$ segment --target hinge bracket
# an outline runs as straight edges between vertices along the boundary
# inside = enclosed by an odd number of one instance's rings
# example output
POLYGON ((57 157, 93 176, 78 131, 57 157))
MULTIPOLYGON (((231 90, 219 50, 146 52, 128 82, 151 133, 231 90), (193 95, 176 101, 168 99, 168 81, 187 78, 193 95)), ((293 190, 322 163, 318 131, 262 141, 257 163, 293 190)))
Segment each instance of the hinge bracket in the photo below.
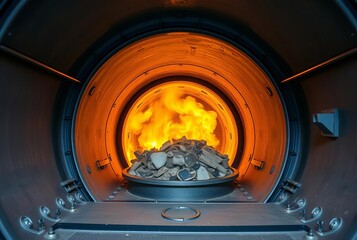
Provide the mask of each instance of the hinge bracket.
POLYGON ((67 193, 69 193, 78 188, 79 188, 79 184, 78 186, 77 180, 73 179, 69 179, 67 180, 66 180, 60 183, 62 187, 64 187, 67 193))

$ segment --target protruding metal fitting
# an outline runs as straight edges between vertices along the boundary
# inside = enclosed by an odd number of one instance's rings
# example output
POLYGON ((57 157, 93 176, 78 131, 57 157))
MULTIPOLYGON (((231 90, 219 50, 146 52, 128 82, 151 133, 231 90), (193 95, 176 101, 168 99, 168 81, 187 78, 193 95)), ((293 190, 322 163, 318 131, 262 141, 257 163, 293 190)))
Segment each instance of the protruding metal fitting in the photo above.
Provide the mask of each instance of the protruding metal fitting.
POLYGON ((54 222, 57 222, 60 218, 61 217, 57 218, 57 213, 56 211, 56 216, 54 217, 49 216, 51 215, 51 212, 49 208, 45 206, 40 206, 39 209, 40 214, 47 220, 54 222))
POLYGON ((70 207, 68 207, 70 208, 66 207, 66 203, 65 202, 62 198, 58 197, 56 199, 56 205, 61 209, 65 211, 67 211, 71 212, 75 211, 74 203, 72 202, 70 207))
POLYGON ((304 208, 306 204, 306 200, 302 198, 301 199, 297 199, 292 203, 289 201, 287 204, 286 210, 288 213, 295 212, 296 212, 304 208))
POLYGON ((342 226, 343 222, 342 218, 334 218, 329 222, 328 229, 326 229, 323 225, 323 221, 316 222, 318 223, 317 224, 316 230, 317 234, 321 236, 325 236, 330 235, 338 231, 342 226))
POLYGON ((301 216, 300 219, 301 221, 305 223, 314 221, 320 218, 323 212, 323 209, 320 207, 316 207, 311 211, 310 218, 306 218, 306 214, 305 213, 305 218, 304 220, 301 216))
POLYGON ((21 217, 20 218, 20 224, 23 229, 29 232, 34 234, 39 235, 43 234, 45 231, 44 222, 42 222, 43 218, 41 221, 39 219, 39 225, 38 230, 35 229, 32 220, 27 216, 23 216, 21 217))

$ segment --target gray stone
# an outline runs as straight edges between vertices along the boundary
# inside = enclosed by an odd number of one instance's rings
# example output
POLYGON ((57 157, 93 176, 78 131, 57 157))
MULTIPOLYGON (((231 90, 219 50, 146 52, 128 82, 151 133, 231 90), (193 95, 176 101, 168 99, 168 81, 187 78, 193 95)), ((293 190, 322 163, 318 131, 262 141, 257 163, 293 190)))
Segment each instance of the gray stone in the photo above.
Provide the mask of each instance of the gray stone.
POLYGON ((208 172, 209 174, 210 179, 215 179, 216 178, 212 173, 208 172))
POLYGON ((155 149, 140 151, 138 150, 134 152, 136 159, 131 161, 132 165, 131 169, 129 171, 130 174, 145 178, 154 178, 162 180, 166 180, 177 181, 177 180, 186 181, 194 179, 197 180, 207 180, 207 179, 224 177, 228 174, 232 174, 233 172, 229 167, 228 161, 229 163, 228 155, 220 153, 212 147, 207 145, 207 143, 203 140, 189 140, 185 136, 180 139, 165 142, 160 148, 160 150, 155 149))
POLYGON ((150 158, 156 169, 159 169, 165 165, 167 160, 167 154, 164 152, 155 152, 151 154, 150 158))
POLYGON ((223 158, 221 164, 224 168, 228 168, 229 167, 228 162, 228 158, 223 158))
POLYGON ((202 141, 197 141, 196 140, 195 145, 197 149, 202 149, 205 145, 206 147, 207 142, 204 140, 200 140, 202 141))
POLYGON ((174 155, 173 150, 172 152, 171 150, 167 152, 167 156, 170 158, 172 158, 174 155))
POLYGON ((221 173, 217 170, 216 170, 212 172, 212 175, 216 178, 217 178, 221 175, 218 173, 221 173))
POLYGON ((158 177, 159 177, 168 171, 169 169, 165 167, 160 168, 157 172, 156 172, 152 175, 157 178, 158 177))
POLYGON ((177 181, 178 180, 176 175, 174 176, 172 176, 168 179, 171 181, 177 181))
POLYGON ((131 168, 131 171, 136 171, 142 164, 142 162, 137 161, 135 162, 134 162, 131 168))
POLYGON ((183 156, 184 155, 175 155, 173 158, 173 164, 177 166, 184 166, 185 164, 185 160, 183 156))
POLYGON ((212 151, 206 150, 208 149, 203 149, 202 152, 202 154, 206 156, 208 158, 213 161, 217 161, 215 162, 220 163, 222 162, 222 158, 221 158, 212 151))
POLYGON ((142 154, 139 150, 136 150, 134 153, 135 157, 139 160, 141 158, 142 154))
POLYGON ((167 172, 172 176, 176 176, 178 171, 179 171, 180 167, 178 166, 174 168, 172 168, 167 172))
POLYGON ((187 148, 185 146, 181 145, 179 145, 180 150, 184 151, 185 153, 187 150, 187 148))
POLYGON ((156 170, 156 168, 152 162, 151 161, 147 163, 147 165, 148 169, 155 170, 156 170))
POLYGON ((216 169, 221 172, 225 174, 226 174, 227 170, 227 169, 220 165, 215 161, 209 158, 202 154, 199 159, 200 161, 213 168, 216 169))
POLYGON ((190 172, 189 169, 185 168, 180 170, 177 173, 177 178, 181 181, 187 181, 191 180, 196 177, 196 172, 194 171, 190 172))
POLYGON ((166 172, 161 176, 162 180, 169 180, 171 176, 168 172, 166 172))
POLYGON ((186 166, 191 168, 192 167, 197 163, 198 159, 198 157, 194 154, 191 153, 189 154, 184 157, 185 161, 185 164, 186 166))
POLYGON ((210 179, 209 174, 210 173, 206 170, 207 169, 201 166, 197 171, 197 177, 196 175, 197 180, 206 180, 210 179))
POLYGON ((172 157, 168 157, 166 162, 165 167, 169 168, 173 168, 174 166, 172 157))
POLYGON ((200 166, 200 162, 199 164, 197 161, 195 165, 191 167, 194 171, 195 170, 199 169, 201 165, 200 166))
POLYGON ((148 178, 149 177, 153 175, 153 171, 149 169, 143 168, 142 169, 138 169, 136 172, 142 177, 148 178))

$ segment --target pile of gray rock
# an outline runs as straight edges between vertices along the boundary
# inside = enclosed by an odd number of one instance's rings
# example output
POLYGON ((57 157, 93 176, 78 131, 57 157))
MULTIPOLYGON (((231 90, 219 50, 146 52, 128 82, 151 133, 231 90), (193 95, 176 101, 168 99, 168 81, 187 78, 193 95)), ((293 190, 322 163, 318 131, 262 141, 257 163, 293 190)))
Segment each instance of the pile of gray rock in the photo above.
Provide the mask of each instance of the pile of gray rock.
POLYGON ((165 142, 159 150, 154 149, 150 151, 146 150, 143 152, 138 151, 134 152, 136 159, 132 160, 132 165, 128 172, 132 175, 144 178, 177 181, 204 180, 219 178, 232 174, 234 172, 229 168, 228 161, 228 155, 219 153, 213 147, 207 146, 206 141, 202 140, 190 140, 183 136, 181 139, 165 142))

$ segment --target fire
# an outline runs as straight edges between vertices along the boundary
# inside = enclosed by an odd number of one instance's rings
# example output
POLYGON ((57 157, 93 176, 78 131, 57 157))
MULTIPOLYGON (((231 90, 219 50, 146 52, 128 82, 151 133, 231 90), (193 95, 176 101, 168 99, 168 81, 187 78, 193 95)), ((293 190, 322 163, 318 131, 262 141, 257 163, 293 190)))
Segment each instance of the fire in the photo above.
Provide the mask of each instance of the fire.
POLYGON ((213 147, 219 146, 220 142, 215 133, 217 125, 217 113, 212 110, 207 110, 207 106, 200 102, 194 97, 188 94, 180 88, 166 88, 165 90, 152 92, 134 105, 129 112, 129 116, 126 121, 124 136, 128 136, 129 140, 126 144, 126 154, 129 159, 135 158, 133 154, 134 150, 142 150, 155 148, 159 149, 164 142, 173 139, 178 139, 184 136, 189 139, 205 140, 207 144, 213 147))

